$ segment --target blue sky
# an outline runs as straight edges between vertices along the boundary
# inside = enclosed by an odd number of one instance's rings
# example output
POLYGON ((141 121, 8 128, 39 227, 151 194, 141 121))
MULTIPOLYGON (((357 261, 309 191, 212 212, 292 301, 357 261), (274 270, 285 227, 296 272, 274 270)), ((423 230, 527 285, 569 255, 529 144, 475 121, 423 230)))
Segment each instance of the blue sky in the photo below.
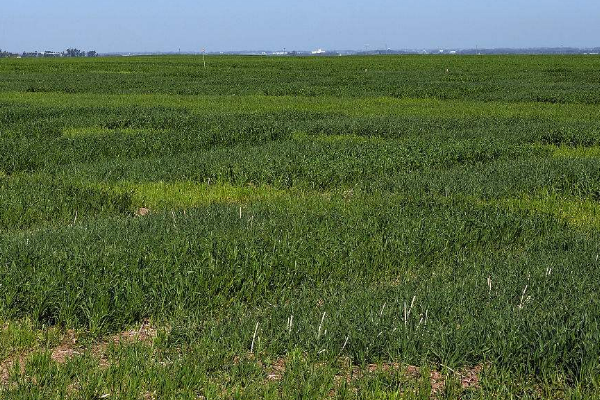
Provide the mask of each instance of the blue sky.
POLYGON ((198 51, 204 47, 207 51, 303 49, 365 49, 378 49, 387 46, 394 49, 500 47, 569 46, 589 47, 600 46, 600 0, 319 0, 254 0, 223 0, 219 1, 187 0, 0 0, 0 48, 15 51, 61 49, 75 47, 103 52, 118 51, 198 51))

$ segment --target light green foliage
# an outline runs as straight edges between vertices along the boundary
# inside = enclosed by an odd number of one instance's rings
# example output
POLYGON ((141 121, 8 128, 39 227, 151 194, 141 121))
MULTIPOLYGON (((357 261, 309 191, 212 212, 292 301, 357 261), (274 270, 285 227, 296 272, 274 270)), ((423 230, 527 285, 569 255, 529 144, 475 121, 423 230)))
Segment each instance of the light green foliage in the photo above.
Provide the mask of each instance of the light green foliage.
POLYGON ((64 129, 63 134, 65 136, 75 138, 83 136, 83 137, 90 136, 106 136, 106 135, 127 133, 132 135, 141 134, 163 134, 166 132, 157 130, 149 129, 132 129, 128 128, 118 129, 111 129, 106 127, 100 126, 91 127, 77 128, 68 128, 64 129))
POLYGON ((187 56, 36 60, 0 59, 0 322, 0 397, 8 399, 119 398, 128 399, 271 398, 410 399, 445 398, 592 398, 600 391, 600 258, 600 60, 596 57, 361 57, 311 58, 210 57, 206 70, 199 58, 187 56), (134 336, 151 325, 159 331, 149 339, 134 336), (474 385, 465 384, 465 376, 478 378, 474 385))
MULTIPOLYGON (((133 193, 133 204, 159 210, 186 209, 192 207, 204 206, 213 203, 237 203, 242 204, 264 200, 273 199, 286 195, 288 197, 295 194, 288 194, 280 190, 268 187, 234 186, 227 184, 210 185, 191 182, 152 182, 132 183, 123 181, 116 184, 115 192, 133 193)), ((294 195, 301 196, 300 191, 294 195)))
POLYGON ((491 202, 512 209, 528 210, 534 213, 545 213, 553 216, 558 219, 563 220, 576 227, 597 230, 600 226, 600 204, 597 200, 562 197, 554 195, 542 195, 530 196, 524 195, 518 198, 501 199, 491 202))
POLYGON ((26 320, 15 322, 4 322, 0 321, 0 359, 4 361, 24 353, 41 348, 47 348, 58 344, 60 339, 60 331, 55 327, 40 329, 35 329, 31 321, 26 320))
POLYGON ((558 146, 547 146, 552 152, 555 157, 576 158, 596 158, 600 157, 600 146, 592 146, 586 147, 580 146, 576 147, 564 146, 556 147, 558 146))

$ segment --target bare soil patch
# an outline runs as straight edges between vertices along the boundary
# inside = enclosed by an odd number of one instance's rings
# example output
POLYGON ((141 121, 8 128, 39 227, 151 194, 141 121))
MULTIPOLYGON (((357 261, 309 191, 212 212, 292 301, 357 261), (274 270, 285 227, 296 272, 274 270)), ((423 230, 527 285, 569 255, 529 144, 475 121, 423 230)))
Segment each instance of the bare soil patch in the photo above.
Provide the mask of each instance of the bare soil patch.
MULTIPOLYGON (((75 357, 84 354, 88 349, 96 357, 100 360, 100 366, 104 367, 108 366, 108 361, 106 355, 109 344, 124 344, 138 342, 151 343, 153 339, 157 336, 157 329, 151 325, 148 321, 144 321, 139 329, 135 329, 124 331, 108 337, 99 342, 89 346, 80 345, 77 334, 74 330, 67 330, 64 335, 59 345, 49 349, 52 361, 62 364, 75 357)), ((4 385, 8 384, 11 371, 17 361, 21 368, 21 373, 24 373, 24 366, 28 358, 35 352, 44 349, 29 349, 12 355, 4 360, 0 360, 0 385, 4 385)))
POLYGON ((136 216, 145 216, 149 214, 150 213, 150 209, 144 207, 140 207, 142 208, 137 209, 135 213, 136 216))
MULTIPOLYGON (((348 372, 340 373, 335 377, 336 386, 341 385, 343 381, 349 383, 365 377, 370 374, 381 372, 386 373, 392 373, 400 371, 410 380, 417 380, 421 378, 424 370, 418 366, 404 365, 397 363, 369 364, 365 368, 355 365, 351 365, 349 360, 346 359, 341 361, 341 369, 348 372)), ((459 380, 463 390, 480 388, 480 376, 484 368, 483 364, 472 367, 467 367, 456 370, 450 370, 450 373, 446 375, 438 370, 430 370, 429 377, 432 390, 431 397, 435 398, 444 391, 448 377, 453 377, 459 380)), ((267 379, 271 381, 278 381, 282 379, 285 373, 286 367, 286 358, 279 358, 271 364, 267 370, 267 379)))

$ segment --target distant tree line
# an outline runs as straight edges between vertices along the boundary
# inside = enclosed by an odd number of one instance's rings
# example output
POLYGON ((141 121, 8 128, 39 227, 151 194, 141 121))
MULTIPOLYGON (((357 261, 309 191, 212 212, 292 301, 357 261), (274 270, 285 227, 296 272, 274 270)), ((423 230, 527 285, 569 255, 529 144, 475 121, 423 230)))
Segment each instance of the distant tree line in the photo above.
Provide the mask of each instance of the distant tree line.
POLYGON ((19 56, 17 54, 8 52, 1 49, 0 50, 0 58, 4 58, 13 57, 19 56))
POLYGON ((48 50, 43 52, 24 52, 20 54, 4 51, 0 49, 0 58, 17 57, 23 57, 34 58, 43 57, 47 58, 56 57, 97 57, 99 54, 95 51, 84 51, 74 48, 69 48, 62 52, 57 52, 48 50))
POLYGON ((97 55, 96 51, 84 51, 74 48, 68 48, 64 53, 66 57, 96 57, 97 55))

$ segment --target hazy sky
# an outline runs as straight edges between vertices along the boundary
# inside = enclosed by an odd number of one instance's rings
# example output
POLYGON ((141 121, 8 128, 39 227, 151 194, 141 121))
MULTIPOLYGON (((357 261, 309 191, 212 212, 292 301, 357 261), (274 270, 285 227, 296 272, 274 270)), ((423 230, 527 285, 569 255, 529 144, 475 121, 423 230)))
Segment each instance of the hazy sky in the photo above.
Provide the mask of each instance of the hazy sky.
POLYGON ((380 49, 386 45, 393 49, 496 47, 573 46, 585 47, 600 46, 600 0, 318 0, 96 0, 0 0, 0 48, 13 51, 58 50, 73 47, 103 52, 120 51, 198 51, 204 47, 209 51, 303 49, 309 50, 318 48, 331 49, 380 49))

